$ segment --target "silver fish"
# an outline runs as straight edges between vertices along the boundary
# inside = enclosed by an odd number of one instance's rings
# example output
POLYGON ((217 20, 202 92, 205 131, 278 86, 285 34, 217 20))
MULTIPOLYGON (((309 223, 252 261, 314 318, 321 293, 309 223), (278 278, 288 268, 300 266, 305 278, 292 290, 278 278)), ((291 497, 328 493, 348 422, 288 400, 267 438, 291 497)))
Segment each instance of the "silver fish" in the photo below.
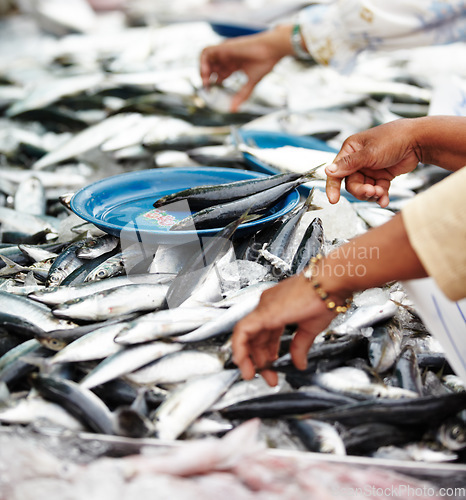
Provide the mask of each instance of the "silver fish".
POLYGON ((1 310, 13 316, 33 325, 40 330, 48 331, 67 328, 71 328, 77 326, 72 323, 58 319, 51 313, 49 308, 43 305, 26 298, 0 291, 0 306, 1 310))
POLYGON ((49 231, 54 233, 58 233, 59 227, 59 223, 55 218, 47 216, 42 217, 25 213, 19 212, 15 210, 3 207, 0 207, 0 221, 2 224, 3 231, 7 230, 14 230, 21 233, 32 235, 44 231, 49 231))
POLYGON ((21 181, 15 194, 14 207, 17 211, 34 215, 45 215, 46 209, 46 196, 45 189, 40 180, 36 177, 28 177, 30 178, 21 181))
POLYGON ((403 333, 399 326, 393 322, 379 326, 376 326, 369 340, 368 356, 370 361, 376 372, 383 373, 393 366, 401 352, 401 344, 403 336, 403 333))
POLYGON ((139 120, 140 114, 124 113, 109 117, 101 122, 88 128, 74 136, 66 144, 47 154, 34 163, 33 170, 40 170, 49 166, 80 155, 94 148, 99 146, 110 137, 124 130, 128 130, 139 120))
POLYGON ((110 356, 100 363, 79 382, 81 386, 89 389, 136 370, 161 357, 181 349, 181 344, 154 341, 155 342, 128 347, 110 356))
POLYGON ((83 259, 93 259, 98 257, 113 250, 117 247, 119 243, 119 239, 109 234, 105 234, 104 236, 87 241, 83 246, 76 251, 77 257, 83 259))
POLYGON ((66 346, 52 357, 48 359, 48 364, 51 365, 58 363, 75 362, 92 360, 105 358, 114 354, 125 348, 114 341, 115 336, 124 329, 126 325, 122 322, 101 327, 97 326, 95 330, 78 338, 66 346))
POLYGON ((22 100, 15 103, 7 110, 6 114, 11 117, 32 109, 36 109, 44 107, 64 96, 86 91, 102 82, 104 77, 103 73, 98 73, 100 74, 75 76, 67 78, 55 79, 52 84, 50 81, 37 84, 27 96, 22 100))
POLYGON ((212 353, 193 350, 182 350, 165 356, 127 375, 126 378, 131 382, 139 385, 176 384, 198 376, 217 373, 223 370, 226 354, 221 352, 216 353, 212 353))
POLYGON ((297 433, 303 443, 309 451, 339 455, 346 455, 346 449, 343 441, 335 427, 329 423, 313 419, 303 419, 303 420, 289 419, 289 426, 297 433))
POLYGON ((260 299, 260 294, 257 294, 256 297, 249 296, 229 308, 221 315, 204 324, 193 331, 175 338, 175 340, 184 343, 201 341, 221 334, 230 332, 238 321, 255 309, 260 299))
POLYGON ((70 380, 50 375, 36 373, 32 375, 33 384, 42 396, 65 407, 70 413, 98 433, 111 434, 115 434, 115 417, 102 400, 95 394, 91 391, 70 380))
POLYGON ((26 425, 41 422, 48 422, 73 431, 82 432, 86 430, 85 426, 62 407, 58 404, 43 399, 39 397, 29 397, 9 402, 7 406, 0 408, 0 422, 11 424, 21 424, 26 425))
POLYGON ((140 311, 152 311, 163 306, 168 288, 168 285, 134 284, 93 294, 89 296, 76 299, 57 306, 53 309, 53 314, 58 317, 63 318, 71 318, 83 320, 96 321, 107 319, 124 314, 140 311))
POLYGON ((389 300, 382 304, 366 305, 358 308, 354 311, 348 311, 344 316, 342 322, 334 326, 331 324, 328 330, 329 333, 344 334, 349 334, 353 332, 356 332, 362 328, 365 328, 385 319, 389 319, 395 315, 397 311, 397 307, 395 303, 389 300))
POLYGON ((239 370, 224 370, 222 372, 196 378, 188 381, 171 394, 168 397, 157 409, 154 416, 156 433, 158 438, 164 440, 173 440, 178 438, 195 420, 212 406, 228 389, 239 378, 239 370))
POLYGON ((183 307, 158 311, 146 314, 128 323, 125 329, 116 336, 115 341, 120 344, 134 344, 173 336, 191 331, 216 317, 220 316, 224 312, 216 308, 203 306, 197 307, 183 307))
POLYGON ((164 284, 168 283, 172 280, 173 275, 142 274, 142 275, 121 276, 109 278, 105 280, 92 281, 74 285, 49 287, 39 291, 30 293, 29 298, 39 302, 53 306, 76 299, 88 296, 92 294, 133 284, 164 284))
POLYGON ((400 388, 391 386, 387 386, 379 383, 372 383, 368 375, 362 370, 356 368, 343 366, 327 372, 317 373, 313 376, 313 381, 320 387, 331 392, 336 392, 359 399, 376 398, 391 398, 395 399, 402 398, 417 398, 419 395, 415 392, 400 388))

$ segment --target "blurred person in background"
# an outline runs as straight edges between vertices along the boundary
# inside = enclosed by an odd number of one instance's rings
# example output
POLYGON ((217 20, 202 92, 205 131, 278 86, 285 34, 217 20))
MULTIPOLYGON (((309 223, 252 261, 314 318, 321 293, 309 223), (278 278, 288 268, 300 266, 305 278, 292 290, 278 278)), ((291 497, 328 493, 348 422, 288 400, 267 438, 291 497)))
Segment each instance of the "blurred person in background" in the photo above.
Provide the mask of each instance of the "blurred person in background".
POLYGON ((16 12, 17 8, 17 4, 15 0, 0 0, 0 17, 3 16, 16 12))
POLYGON ((334 0, 326 4, 310 6, 300 11, 296 24, 280 25, 261 33, 229 39, 218 45, 206 47, 201 54, 200 69, 203 84, 207 86, 213 83, 220 84, 234 72, 242 70, 248 79, 232 100, 231 111, 237 111, 239 106, 250 96, 257 83, 285 56, 294 56, 310 64, 320 64, 334 67, 342 72, 349 72, 362 51, 385 51, 451 43, 466 40, 466 0, 396 0, 389 2, 382 0, 334 0))
POLYGON ((346 312, 354 292, 381 286, 389 282, 421 278, 431 276, 445 296, 454 301, 466 298, 466 213, 463 200, 466 189, 466 117, 432 116, 419 118, 397 120, 350 136, 344 143, 333 164, 327 167, 327 195, 331 203, 336 203, 340 195, 340 186, 343 179, 349 192, 361 200, 373 200, 385 207, 388 203, 388 192, 391 180, 396 176, 414 170, 419 162, 437 165, 454 172, 430 188, 414 197, 390 221, 355 238, 326 255, 313 258, 304 272, 287 279, 263 293, 256 309, 235 325, 232 342, 234 359, 245 379, 251 379, 258 370, 270 385, 277 385, 277 373, 269 369, 272 362, 277 359, 281 335, 287 324, 298 324, 297 329, 290 346, 292 360, 298 369, 306 369, 307 353, 317 335, 325 329, 338 313, 346 312))

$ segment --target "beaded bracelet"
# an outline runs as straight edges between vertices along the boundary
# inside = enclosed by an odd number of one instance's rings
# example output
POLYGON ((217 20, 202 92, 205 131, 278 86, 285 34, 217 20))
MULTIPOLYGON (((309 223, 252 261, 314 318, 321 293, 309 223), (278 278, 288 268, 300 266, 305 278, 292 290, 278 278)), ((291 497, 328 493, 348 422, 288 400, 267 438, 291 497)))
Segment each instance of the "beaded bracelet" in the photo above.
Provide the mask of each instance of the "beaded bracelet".
POLYGON ((309 281, 319 296, 324 302, 329 310, 335 311, 337 313, 343 313, 347 312, 350 307, 352 303, 352 296, 351 296, 345 300, 345 305, 337 305, 334 301, 329 298, 329 294, 322 288, 320 283, 316 281, 315 274, 316 276, 317 265, 323 258, 321 254, 318 254, 310 259, 310 263, 303 273, 304 277, 309 281))
POLYGON ((294 24, 291 34, 291 42, 295 56, 298 59, 304 61, 314 61, 313 57, 305 50, 303 49, 302 44, 302 37, 300 28, 300 24, 294 24))

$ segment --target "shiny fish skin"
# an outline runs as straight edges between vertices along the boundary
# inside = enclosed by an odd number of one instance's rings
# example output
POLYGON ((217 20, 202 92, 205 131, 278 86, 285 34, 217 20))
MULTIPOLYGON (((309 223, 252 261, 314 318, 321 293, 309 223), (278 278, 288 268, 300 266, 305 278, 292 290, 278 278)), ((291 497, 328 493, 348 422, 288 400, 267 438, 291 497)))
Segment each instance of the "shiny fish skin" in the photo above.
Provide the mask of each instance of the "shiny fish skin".
POLYGON ((113 317, 138 311, 151 311, 164 306, 169 285, 131 284, 126 286, 95 293, 91 295, 66 302, 53 308, 53 315, 62 318, 68 318, 93 321, 105 320, 113 317))
POLYGON ((291 270, 292 274, 298 274, 303 271, 305 267, 309 264, 311 258, 321 253, 323 242, 323 230, 321 218, 316 217, 311 222, 305 232, 296 252, 291 265, 291 270))
POLYGON ((371 382, 369 376, 362 370, 356 368, 343 366, 330 371, 314 374, 313 381, 320 387, 326 390, 363 400, 368 398, 372 399, 381 397, 389 399, 412 398, 417 398, 418 394, 415 392, 396 387, 383 385, 385 384, 371 382))
POLYGON ((46 211, 46 193, 44 187, 41 182, 37 177, 30 177, 30 178, 23 180, 19 185, 15 194, 14 209, 20 212, 38 216, 45 215, 46 211))
POLYGON ((200 252, 196 252, 192 256, 185 264, 171 284, 167 294, 167 303, 170 308, 178 307, 191 297, 193 291, 200 286, 204 282, 216 263, 231 249, 231 238, 239 225, 247 219, 247 211, 236 220, 228 225, 213 237, 209 239, 200 252))
POLYGON ((94 331, 80 337, 69 344, 48 360, 48 364, 51 365, 58 363, 66 363, 93 360, 105 358, 123 349, 124 347, 114 342, 115 336, 127 325, 123 322, 96 328, 94 331))
POLYGON ((362 328, 370 326, 380 321, 393 317, 397 311, 397 306, 390 300, 389 300, 383 304, 379 304, 362 306, 353 311, 353 310, 348 311, 344 316, 345 320, 341 323, 328 329, 328 333, 343 334, 348 334, 356 332, 362 328))
POLYGON ((197 342, 225 333, 231 332, 234 326, 237 322, 255 309, 260 299, 260 295, 259 293, 254 297, 249 296, 232 306, 220 316, 202 325, 193 331, 175 338, 175 340, 182 343, 197 342))
POLYGON ((289 218, 284 218, 282 227, 279 228, 266 247, 270 253, 286 261, 287 263, 285 256, 293 234, 296 230, 303 216, 311 207, 313 196, 313 189, 312 189, 305 202, 298 208, 290 212, 289 218))
POLYGON ((77 250, 83 246, 86 242, 86 240, 82 240, 68 246, 65 250, 63 250, 55 260, 50 268, 46 282, 47 286, 57 286, 70 274, 84 263, 76 254, 77 250))
POLYGON ((402 421, 405 426, 429 426, 434 425, 466 408, 466 394, 459 393, 436 397, 421 397, 405 400, 401 399, 395 400, 369 400, 355 405, 341 406, 336 410, 332 409, 321 412, 312 413, 308 415, 313 418, 322 419, 328 421, 338 421, 345 425, 359 425, 376 421, 396 424, 402 421))
POLYGON ((293 431, 298 435, 309 451, 339 455, 346 455, 346 447, 335 427, 328 423, 312 419, 305 419, 301 420, 295 419, 289 419, 288 424, 293 431))
POLYGON ((385 372, 393 366, 401 352, 401 345, 403 334, 398 324, 393 321, 389 322, 375 327, 373 332, 369 339, 369 347, 368 356, 371 364, 377 373, 381 373, 385 372))
POLYGON ((206 322, 211 320, 221 315, 224 311, 211 307, 200 306, 195 308, 183 307, 158 311, 146 314, 128 323, 123 331, 120 332, 115 338, 115 342, 123 345, 127 345, 150 341, 182 334, 196 329, 206 322))
POLYGON ((108 357, 100 363, 79 382, 81 386, 89 389, 136 370, 167 354, 180 350, 182 346, 179 344, 154 341, 154 342, 125 348, 108 357))
POLYGON ((14 295, 0 291, 0 306, 3 311, 8 311, 8 314, 12 316, 26 321, 34 325, 37 329, 47 331, 56 330, 62 328, 71 328, 75 326, 74 324, 56 318, 47 307, 31 300, 27 298, 14 295))
POLYGON ((175 384, 186 381, 194 377, 217 373, 223 370, 224 366, 224 361, 221 353, 211 353, 192 350, 184 350, 168 354, 144 367, 133 372, 125 377, 131 382, 140 385, 175 384))
POLYGON ((43 397, 61 405, 74 416, 89 427, 96 432, 113 435, 115 432, 115 421, 114 417, 107 406, 102 401, 102 400, 91 391, 80 386, 72 381, 42 374, 33 374, 32 380, 35 387, 43 397))
POLYGON ((199 416, 210 408, 228 389, 239 377, 239 370, 225 370, 220 373, 199 377, 188 381, 168 397, 159 407, 155 412, 154 421, 156 436, 160 439, 173 440, 180 436, 199 416))
POLYGON ((77 257, 83 259, 94 259, 113 250, 117 247, 119 243, 119 239, 111 235, 105 235, 99 238, 88 240, 81 248, 79 248, 76 252, 77 257))
POLYGON ((5 407, 0 408, 0 422, 4 423, 29 425, 41 421, 49 422, 69 430, 80 432, 85 431, 86 427, 77 419, 70 414, 60 405, 43 399, 38 397, 30 397, 19 400, 12 401, 5 407))
POLYGON ((138 114, 122 114, 110 117, 97 124, 86 129, 74 136, 69 141, 59 148, 47 154, 34 163, 33 170, 40 170, 55 164, 74 157, 102 144, 102 143, 116 132, 124 129, 128 129, 135 124, 139 116, 138 114))
POLYGON ((230 405, 224 408, 220 412, 225 418, 232 419, 247 419, 256 417, 265 418, 276 418, 301 414, 306 414, 313 411, 317 411, 337 407, 335 408, 343 407, 354 402, 354 399, 346 396, 329 392, 316 387, 309 387, 304 391, 273 394, 262 396, 230 405))
POLYGON ((50 306, 55 306, 68 301, 84 297, 106 290, 114 289, 133 284, 167 284, 174 276, 166 275, 144 274, 142 275, 135 275, 114 277, 103 280, 91 281, 75 285, 70 285, 66 287, 60 286, 49 287, 39 291, 30 293, 28 297, 36 301, 41 302, 50 306))
POLYGON ((254 194, 287 182, 295 181, 301 177, 301 174, 290 173, 286 173, 255 179, 256 178, 221 184, 201 186, 180 191, 160 198, 154 203, 154 207, 160 207, 176 201, 185 200, 188 202, 191 209, 199 209, 218 204, 228 202, 254 194))
POLYGON ((194 225, 198 230, 215 227, 221 227, 240 216, 247 211, 251 214, 259 214, 263 212, 283 198, 300 185, 309 180, 304 177, 301 177, 296 180, 285 183, 246 197, 233 201, 211 206, 175 223, 169 230, 174 231, 190 228, 194 225))

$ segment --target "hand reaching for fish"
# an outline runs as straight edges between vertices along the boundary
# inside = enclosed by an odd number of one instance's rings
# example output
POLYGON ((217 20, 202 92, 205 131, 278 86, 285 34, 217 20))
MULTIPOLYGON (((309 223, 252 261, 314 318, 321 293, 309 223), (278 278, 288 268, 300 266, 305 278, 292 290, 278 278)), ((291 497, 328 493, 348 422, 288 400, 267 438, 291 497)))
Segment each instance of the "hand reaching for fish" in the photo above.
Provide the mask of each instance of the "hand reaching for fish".
POLYGON ((239 321, 235 326, 232 342, 235 363, 240 369, 244 379, 252 379, 257 369, 270 386, 276 385, 278 381, 278 372, 267 369, 270 364, 277 359, 281 336, 286 325, 292 323, 297 323, 298 327, 290 347, 290 351, 293 362, 298 369, 305 369, 307 364, 307 353, 316 336, 327 326, 334 317, 335 313, 326 308, 325 304, 315 292, 312 296, 312 285, 301 275, 295 275, 262 293, 258 307, 244 319, 239 321))
POLYGON ((270 30, 264 33, 231 39, 219 45, 207 47, 202 51, 200 61, 200 71, 204 86, 221 83, 233 73, 237 71, 243 71, 249 79, 231 100, 231 111, 236 112, 241 104, 248 99, 257 83, 267 74, 268 74, 279 60, 286 55, 292 54, 290 39, 291 26, 279 26, 273 30, 270 30))
MULTIPOLYGON (((393 122, 351 136, 345 141, 333 164, 326 168, 327 180, 326 191, 330 202, 335 203, 339 201, 341 182, 345 180, 346 190, 360 200, 376 201, 381 207, 386 207, 390 201, 388 193, 391 181, 398 175, 414 170, 420 160, 419 153, 411 142, 411 134, 400 134, 398 127, 393 127, 393 122)), ((405 123, 408 128, 409 123, 405 123)))
POLYGON ((420 162, 439 165, 450 170, 456 170, 464 166, 464 134, 462 134, 461 117, 437 117, 397 120, 353 135, 346 139, 333 164, 325 169, 327 176, 326 190, 330 203, 338 203, 342 181, 344 178, 347 191, 360 200, 375 201, 383 208, 389 204, 389 189, 391 181, 397 176, 414 170, 420 162))

